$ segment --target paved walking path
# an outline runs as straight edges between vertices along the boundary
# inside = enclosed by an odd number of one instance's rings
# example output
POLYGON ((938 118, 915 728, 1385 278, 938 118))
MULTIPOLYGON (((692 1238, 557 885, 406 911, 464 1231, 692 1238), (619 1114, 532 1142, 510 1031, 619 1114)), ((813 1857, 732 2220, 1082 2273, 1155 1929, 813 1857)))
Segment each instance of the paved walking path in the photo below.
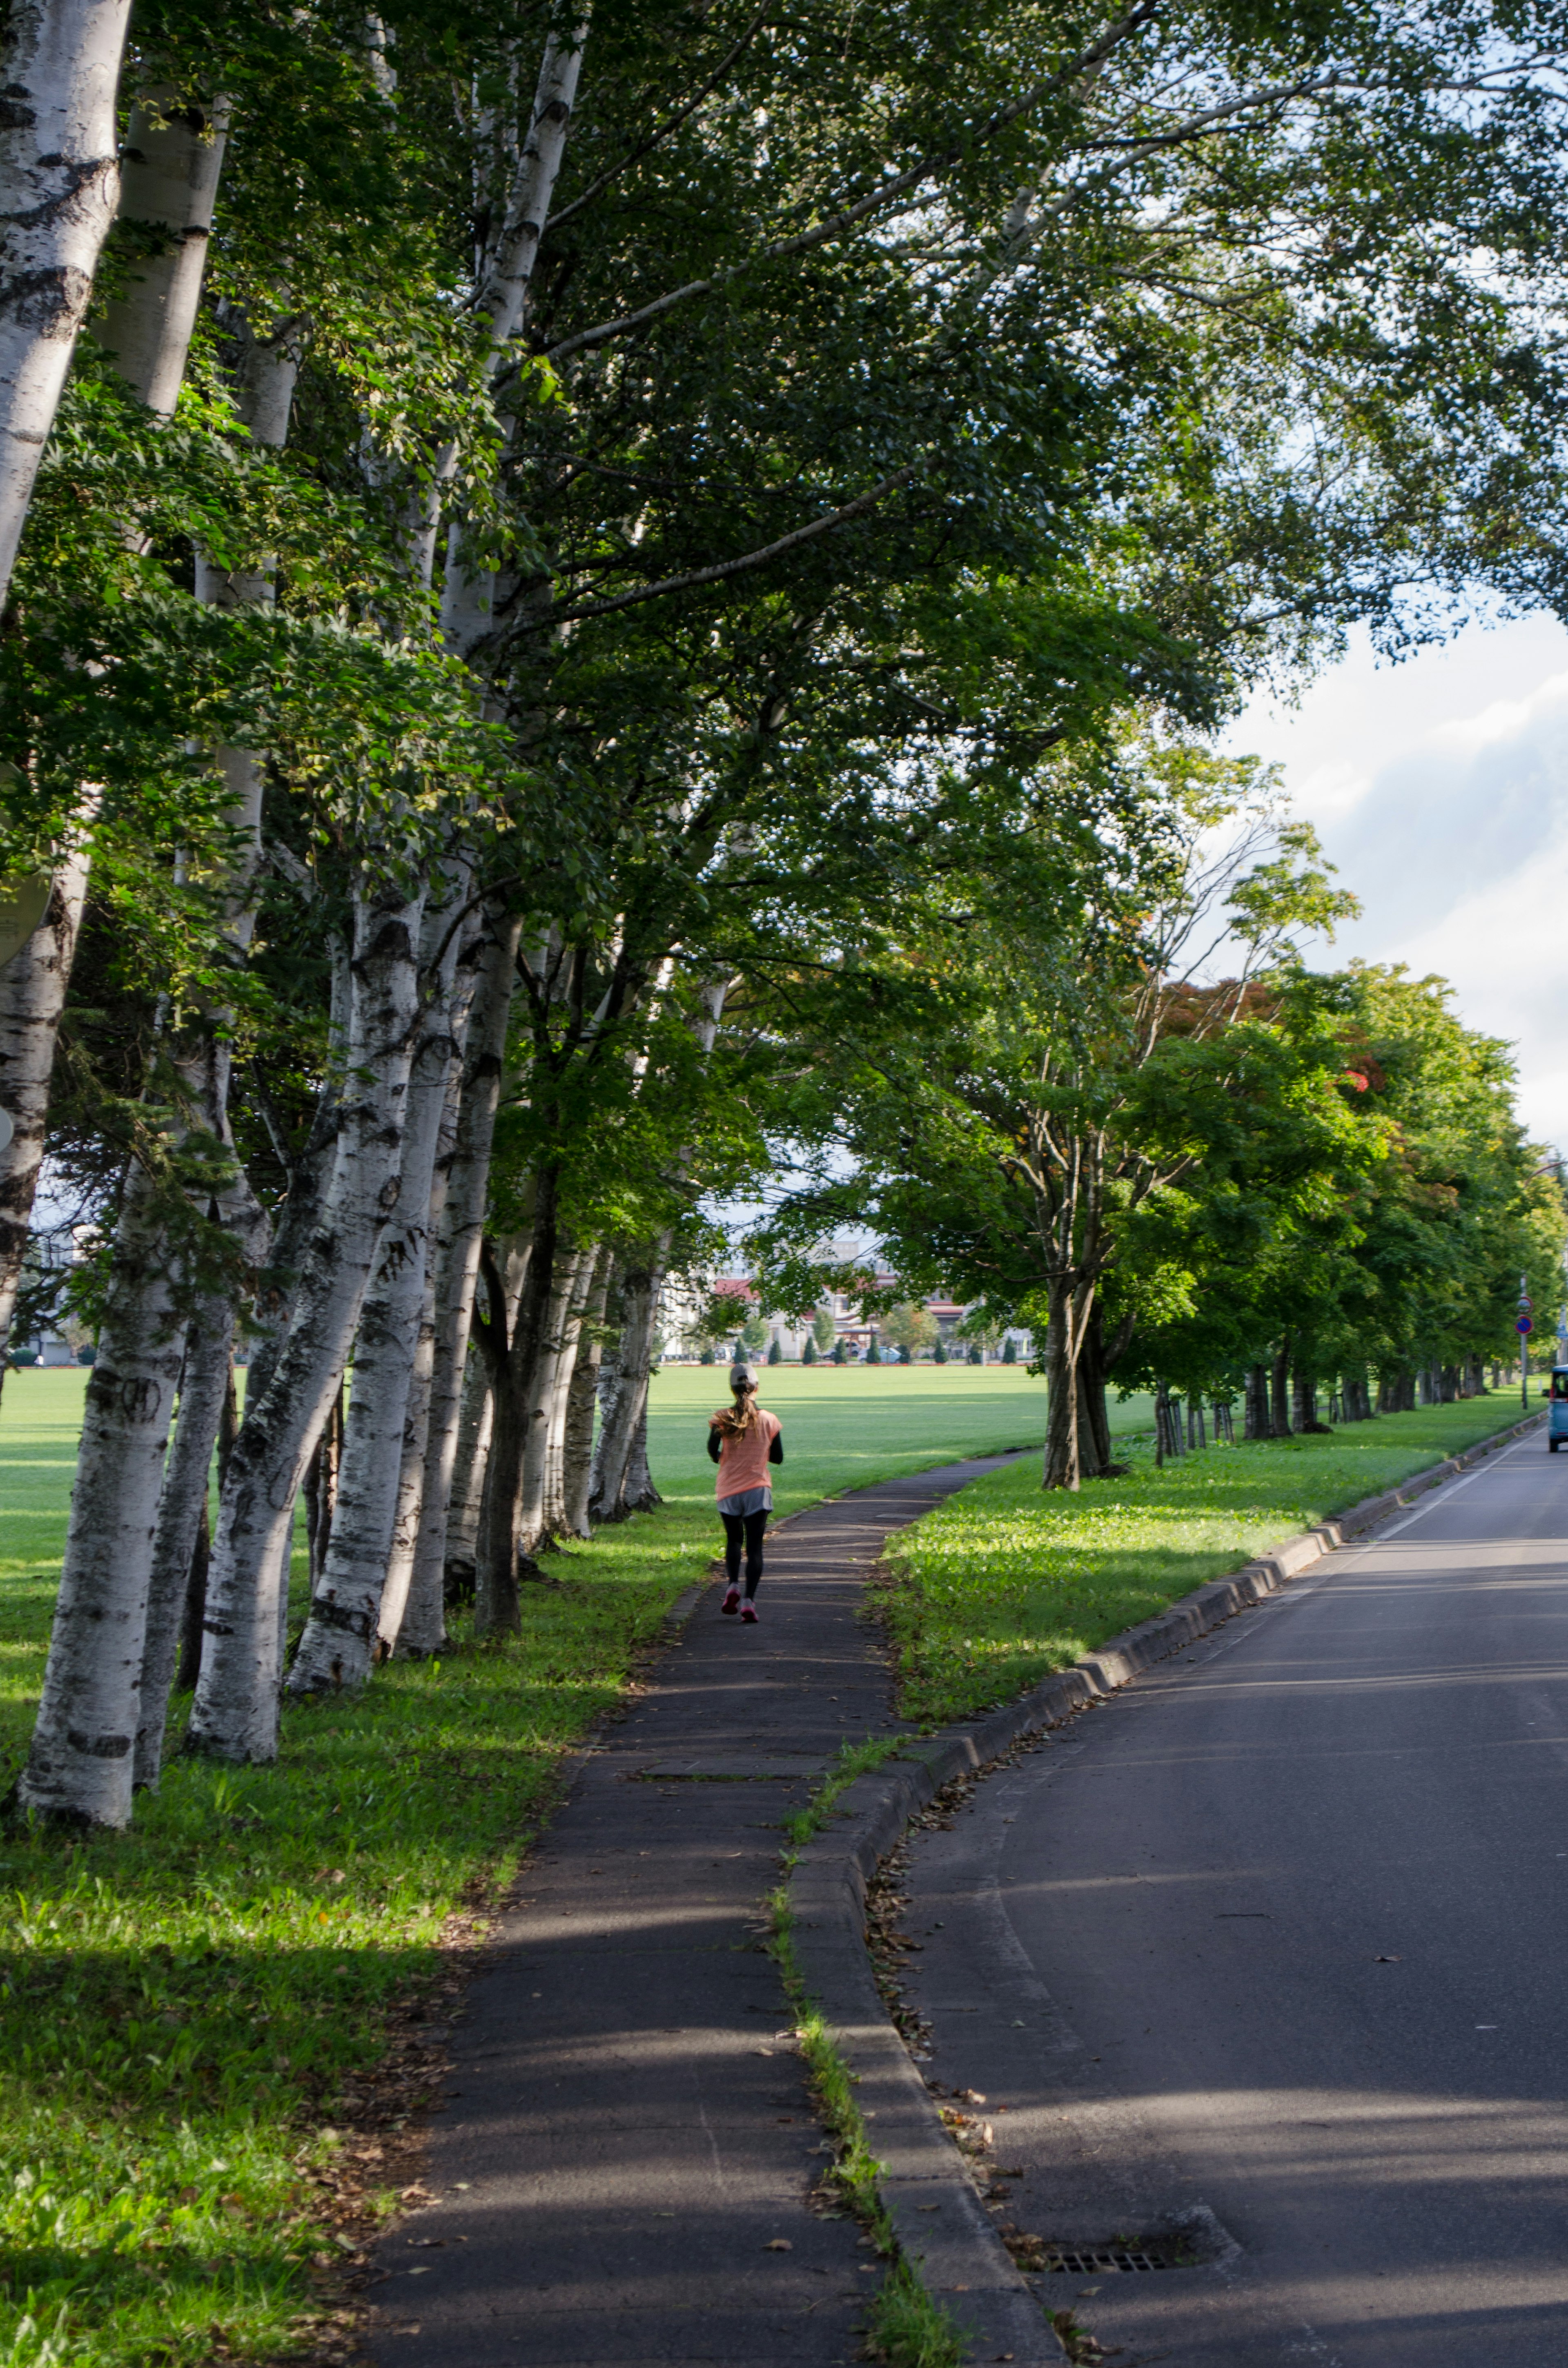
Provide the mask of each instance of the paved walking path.
POLYGON ((807 2199, 824 2163, 777 1971, 760 1943, 758 1907, 777 1881, 781 1823, 841 1743, 895 1726, 876 1634, 857 1619, 864 1577, 887 1535, 1005 1458, 960 1463, 871 1487, 796 1517, 770 1541, 756 1627, 719 1616, 719 1589, 709 1590, 636 1704, 591 1753, 497 1930, 498 1963, 476 1983, 451 2046, 456 2067, 445 2109, 434 2123, 427 2182, 437 2201, 387 2237, 369 2351, 386 2368, 599 2368, 605 2363, 714 2363, 720 2368, 832 2368, 855 2357, 857 2319, 879 2274, 852 2222, 813 2214, 807 2199))

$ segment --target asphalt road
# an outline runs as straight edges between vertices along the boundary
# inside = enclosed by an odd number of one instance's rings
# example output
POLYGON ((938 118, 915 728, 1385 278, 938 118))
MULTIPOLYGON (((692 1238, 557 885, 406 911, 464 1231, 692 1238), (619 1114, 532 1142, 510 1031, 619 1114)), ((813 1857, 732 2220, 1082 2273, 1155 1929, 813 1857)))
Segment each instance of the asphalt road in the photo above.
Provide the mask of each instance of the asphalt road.
POLYGON ((1054 2242, 1097 2245, 1189 2227, 1201 2265, 1041 2275, 1046 2307, 1070 2306, 1121 2368, 1563 2368, 1568 2362, 1568 1464, 1537 1433, 1119 1694, 978 1789, 973 1806, 916 1846, 905 1929, 920 1945, 910 1992, 934 2026, 932 2078, 981 2092, 994 2135, 998 2217, 1054 2242))

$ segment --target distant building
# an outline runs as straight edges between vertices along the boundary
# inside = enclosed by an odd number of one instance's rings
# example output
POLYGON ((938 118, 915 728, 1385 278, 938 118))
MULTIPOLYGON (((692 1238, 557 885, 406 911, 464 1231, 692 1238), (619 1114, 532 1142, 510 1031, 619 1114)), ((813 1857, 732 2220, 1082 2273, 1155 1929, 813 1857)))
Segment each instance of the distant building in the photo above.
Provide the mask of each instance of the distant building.
MULTIPOLYGON (((715 1295, 733 1296, 736 1311, 735 1337, 714 1345, 722 1354, 759 1311, 758 1295, 753 1279, 740 1275, 715 1275, 706 1278, 675 1280, 666 1285, 661 1315, 666 1355, 694 1360, 703 1346, 695 1330, 701 1315, 715 1295)), ((827 1292, 822 1303, 834 1318, 835 1335, 856 1359, 863 1358, 873 1338, 882 1338, 881 1319, 862 1317, 853 1296, 841 1292, 827 1292)), ((778 1311, 761 1311, 770 1337, 754 1355, 764 1360, 776 1340, 784 1358, 792 1361, 801 1358, 807 1339, 814 1337, 811 1319, 801 1322, 778 1311)), ((970 1306, 938 1292, 925 1300, 950 1355, 965 1356, 969 1345, 953 1338, 970 1306)), ((1026 1360, 1033 1354, 1032 1337, 1027 1330, 1013 1327, 1018 1356, 1026 1360)), ((896 1291, 896 1278, 881 1265, 872 1272, 876 1290, 896 1291)))

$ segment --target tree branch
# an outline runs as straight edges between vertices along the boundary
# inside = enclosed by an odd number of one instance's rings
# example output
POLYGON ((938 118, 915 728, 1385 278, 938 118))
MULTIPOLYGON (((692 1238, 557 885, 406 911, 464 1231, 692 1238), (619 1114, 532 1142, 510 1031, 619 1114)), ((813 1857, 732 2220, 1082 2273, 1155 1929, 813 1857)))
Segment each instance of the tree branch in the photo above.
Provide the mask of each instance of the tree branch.
POLYGON ((984 144, 1046 99, 1099 64, 1120 44, 1155 15, 1159 0, 1135 0, 1135 6, 1066 66, 995 111, 964 140, 929 154, 813 229, 773 243, 724 272, 683 285, 632 313, 560 341, 545 349, 551 361, 600 345, 650 323, 683 302, 715 291, 759 265, 791 257, 826 244, 916 188, 934 173, 949 166, 973 147, 984 144))
POLYGON ((911 462, 852 502, 774 541, 741 557, 676 576, 671 576, 611 599, 549 614, 539 621, 552 628, 569 623, 600 618, 660 597, 724 580, 753 569, 863 513, 915 474, 917 464, 911 462))
POLYGON ((688 119, 704 98, 710 95, 758 33, 772 12, 775 0, 767 0, 709 77, 685 104, 664 120, 646 138, 593 181, 569 204, 551 216, 547 228, 554 233, 631 166, 641 160, 688 119))

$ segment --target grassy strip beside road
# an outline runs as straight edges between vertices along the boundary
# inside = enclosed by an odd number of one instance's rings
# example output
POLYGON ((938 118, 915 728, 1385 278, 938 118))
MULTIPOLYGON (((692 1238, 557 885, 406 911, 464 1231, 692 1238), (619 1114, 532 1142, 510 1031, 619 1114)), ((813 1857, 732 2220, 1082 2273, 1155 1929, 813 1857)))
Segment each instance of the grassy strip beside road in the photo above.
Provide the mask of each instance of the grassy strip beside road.
MULTIPOLYGON (((551 1805, 564 1756, 624 1690, 670 1603, 708 1565, 718 1539, 703 1416, 723 1395, 722 1372, 671 1368, 654 1382, 650 1446, 665 1505, 549 1562, 553 1585, 525 1590, 523 1636, 499 1648, 476 1647, 461 1630, 439 1664, 384 1669, 361 1702, 287 1710, 278 1767, 234 1772, 176 1759, 129 1834, 83 1839, 0 1830, 0 2358, 11 2368, 166 2368, 278 2352, 322 2332, 312 2282, 345 2260, 397 2202, 398 2167, 386 2123, 417 2112, 431 2081, 395 2033, 444 1975, 443 1931, 455 1909, 492 1903, 551 1805)), ((1043 1388, 1014 1368, 825 1369, 770 1371, 764 1394, 787 1424, 778 1509, 959 1456, 1040 1439, 1043 1388)), ((13 1372, 0 1402, 0 1748, 7 1784, 29 1736, 58 1576, 85 1374, 13 1372)), ((295 1557, 295 1621, 303 1616, 301 1562, 295 1557)))
POLYGON ((1212 1449, 1156 1469, 1152 1448, 1134 1447, 1126 1477, 1087 1485, 1078 1495, 1042 1495, 1033 1464, 1020 1463, 983 1477, 889 1543, 890 1582, 882 1596, 901 1672, 901 1704, 908 1716, 937 1725, 1002 1702, 1212 1578, 1237 1568, 1287 1537, 1387 1488, 1521 1418, 1519 1398, 1502 1394, 1346 1427, 1328 1436, 1212 1449))

